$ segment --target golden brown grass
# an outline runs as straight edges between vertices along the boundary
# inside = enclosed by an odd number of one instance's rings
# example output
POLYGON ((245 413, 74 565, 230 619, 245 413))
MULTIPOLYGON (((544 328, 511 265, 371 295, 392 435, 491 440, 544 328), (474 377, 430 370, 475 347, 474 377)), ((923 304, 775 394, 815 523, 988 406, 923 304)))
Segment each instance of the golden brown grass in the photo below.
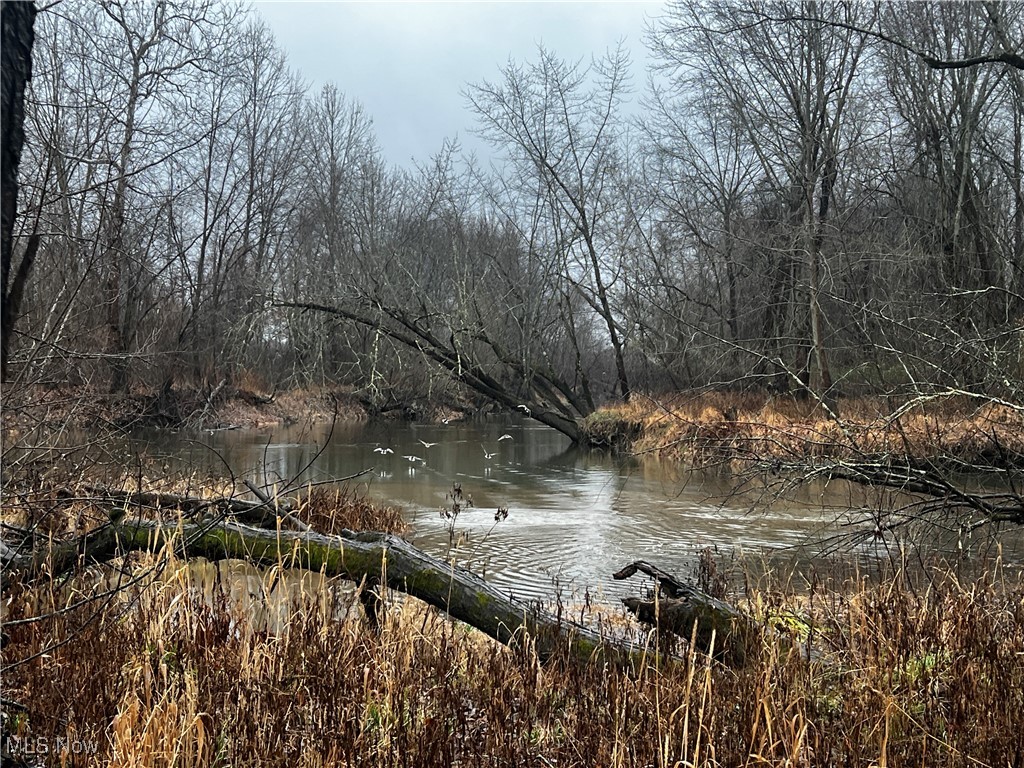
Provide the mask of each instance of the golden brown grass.
MULTIPOLYGON (((412 599, 392 595, 379 634, 369 628, 349 584, 278 567, 261 571, 242 563, 187 563, 159 554, 133 557, 115 568, 93 569, 66 584, 4 585, 3 697, 24 704, 26 712, 7 710, 6 744, 96 744, 96 751, 48 755, 49 764, 102 766, 379 766, 521 765, 556 766, 1007 766, 1024 764, 1024 585, 997 566, 970 581, 944 571, 856 579, 795 590, 791 581, 751 575, 744 592, 724 595, 770 625, 789 612, 814 619, 807 644, 771 634, 743 669, 730 669, 682 649, 682 662, 651 664, 630 670, 558 660, 542 666, 528 648, 507 649, 412 599)), ((303 497, 298 514, 317 529, 404 529, 398 510, 381 510, 349 492, 320 488, 303 497)), ((819 418, 796 404, 778 407, 725 396, 720 400, 675 403, 666 413, 687 413, 698 424, 753 422, 752 413, 786 431, 794 421, 819 418)), ((22 516, 53 507, 64 511, 38 527, 60 535, 88 530, 107 514, 88 500, 47 504, 44 489, 17 511, 7 497, 4 511, 22 516)), ((626 620, 615 607, 601 606, 603 627, 621 627, 626 620)), ((636 403, 622 412, 638 421, 644 413, 636 403)), ((1002 414, 971 415, 997 422, 1002 414)), ((919 417, 948 418, 948 411, 919 417)))
MULTIPOLYGON (((64 482, 59 482, 54 471, 31 486, 6 490, 0 521, 23 530, 33 530, 37 537, 51 536, 62 539, 80 536, 109 522, 112 514, 119 513, 151 519, 165 516, 171 510, 158 508, 151 502, 145 504, 115 500, 105 496, 98 487, 132 491, 141 485, 145 490, 206 500, 237 497, 239 491, 233 483, 222 478, 190 476, 151 482, 146 474, 132 477, 116 472, 106 477, 92 477, 90 482, 83 482, 82 474, 72 477, 62 475, 64 482)), ((403 517, 401 508, 372 501, 363 494, 346 485, 329 484, 297 488, 286 495, 297 517, 318 532, 333 534, 344 530, 369 530, 399 534, 407 532, 410 527, 403 517)), ((241 494, 250 495, 243 488, 241 494)))
POLYGON ((966 584, 951 575, 853 581, 798 594, 772 583, 748 588, 742 603, 758 616, 793 610, 816 617, 810 652, 781 638, 764 643, 744 669, 731 670, 701 657, 631 670, 558 661, 541 666, 529 650, 505 648, 411 599, 392 599, 379 635, 369 629, 348 589, 315 574, 224 564, 217 566, 169 561, 156 571, 151 557, 129 563, 144 578, 109 601, 93 602, 37 622, 12 624, 47 612, 116 576, 91 574, 64 590, 15 590, 6 611, 11 642, 3 648, 4 694, 28 707, 10 722, 16 736, 95 740, 98 753, 51 757, 56 764, 158 766, 186 765, 375 766, 527 765, 590 766, 716 766, 1019 765, 1024 756, 1024 588, 997 570, 966 584))
POLYGON ((409 527, 398 507, 377 503, 347 487, 331 485, 312 489, 302 497, 296 511, 300 518, 315 530, 325 533, 336 533, 344 529, 357 531, 370 530, 399 534, 407 532, 409 527))
POLYGON ((589 418, 587 425, 592 433, 633 435, 632 450, 638 453, 653 453, 699 465, 728 461, 760 460, 801 461, 811 458, 913 460, 951 459, 985 464, 1020 462, 1024 454, 1024 411, 995 403, 953 396, 897 404, 885 398, 840 398, 838 422, 814 402, 789 397, 721 392, 681 393, 666 397, 635 396, 630 403, 607 406, 589 418))

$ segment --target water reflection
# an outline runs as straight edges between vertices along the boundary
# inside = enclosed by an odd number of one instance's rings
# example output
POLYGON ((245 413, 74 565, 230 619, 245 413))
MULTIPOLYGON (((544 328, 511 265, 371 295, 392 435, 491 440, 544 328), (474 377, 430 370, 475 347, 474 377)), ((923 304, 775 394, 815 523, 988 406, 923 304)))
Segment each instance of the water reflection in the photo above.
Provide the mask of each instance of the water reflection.
MULTIPOLYGON (((732 480, 712 475, 682 474, 677 466, 653 460, 620 459, 601 453, 573 448, 563 435, 528 420, 437 424, 384 423, 281 427, 263 431, 230 431, 196 434, 158 432, 139 435, 137 445, 170 464, 230 473, 264 484, 318 482, 370 470, 357 482, 373 498, 402 507, 414 528, 411 538, 419 546, 439 556, 451 553, 500 587, 522 597, 551 597, 558 586, 566 597, 587 593, 606 600, 626 594, 631 587, 611 580, 610 574, 632 560, 645 559, 682 576, 692 572, 699 549, 712 546, 725 553, 754 552, 777 561, 805 559, 830 538, 844 533, 843 516, 871 502, 863 490, 844 485, 807 488, 798 497, 757 506, 757 488, 735 496, 732 480), (472 497, 476 507, 463 511, 453 522, 439 513, 455 481, 472 497), (509 508, 508 520, 494 522, 498 507, 509 508)), ((893 541, 867 540, 858 551, 865 558, 884 557, 893 541)), ((1019 549, 1019 534, 1007 542, 1015 554, 1019 549)), ((956 539, 942 546, 956 548, 956 539)))

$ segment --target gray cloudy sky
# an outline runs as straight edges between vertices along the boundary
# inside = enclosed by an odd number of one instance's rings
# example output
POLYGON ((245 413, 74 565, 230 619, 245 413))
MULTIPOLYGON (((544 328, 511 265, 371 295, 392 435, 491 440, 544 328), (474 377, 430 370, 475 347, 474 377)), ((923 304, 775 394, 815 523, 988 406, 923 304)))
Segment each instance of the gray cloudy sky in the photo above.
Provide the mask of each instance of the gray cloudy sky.
POLYGON ((474 124, 461 93, 467 83, 494 78, 510 56, 523 62, 533 59, 538 42, 570 61, 604 53, 622 38, 633 59, 635 99, 644 83, 646 59, 642 40, 647 18, 660 14, 662 2, 374 2, 308 2, 260 0, 255 7, 265 19, 294 67, 316 88, 332 81, 348 96, 360 101, 374 121, 375 133, 389 162, 409 167, 412 160, 425 161, 440 148, 444 139, 458 137, 463 147, 486 157, 488 150, 468 131, 474 124))

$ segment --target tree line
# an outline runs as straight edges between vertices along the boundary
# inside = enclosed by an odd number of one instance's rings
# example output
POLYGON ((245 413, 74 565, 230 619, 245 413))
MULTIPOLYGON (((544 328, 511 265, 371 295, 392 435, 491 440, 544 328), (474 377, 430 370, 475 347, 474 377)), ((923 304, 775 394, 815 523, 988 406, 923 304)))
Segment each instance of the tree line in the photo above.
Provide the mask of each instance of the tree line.
POLYGON ((16 316, 4 321, 11 340, 6 385, 75 381, 111 392, 206 387, 249 370, 276 386, 323 382, 353 386, 373 405, 464 393, 527 412, 568 433, 604 399, 693 387, 760 387, 816 399, 834 409, 839 394, 969 391, 1020 403, 1024 364, 1024 201, 1022 158, 1024 4, 1017 2, 873 3, 755 0, 711 4, 674 0, 652 21, 645 42, 654 63, 646 83, 630 79, 630 54, 622 47, 570 62, 548 48, 485 73, 466 72, 467 125, 493 145, 496 161, 484 165, 450 142, 412 170, 388 165, 369 116, 337 83, 311 90, 253 10, 204 0, 93 3, 65 0, 38 13, 26 103, 18 214, 9 271, 33 257, 16 316))

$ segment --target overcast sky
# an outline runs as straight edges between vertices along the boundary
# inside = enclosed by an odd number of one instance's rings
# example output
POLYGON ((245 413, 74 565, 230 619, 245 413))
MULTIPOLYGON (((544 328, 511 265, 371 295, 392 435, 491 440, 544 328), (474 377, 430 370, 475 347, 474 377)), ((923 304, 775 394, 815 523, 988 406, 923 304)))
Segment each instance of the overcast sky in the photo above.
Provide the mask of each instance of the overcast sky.
POLYGON ((404 2, 309 2, 260 0, 254 7, 265 19, 294 68, 317 88, 332 81, 348 96, 360 102, 374 121, 375 132, 387 160, 411 168, 412 160, 425 161, 440 148, 445 138, 458 138, 464 149, 476 151, 483 159, 490 152, 469 131, 474 121, 461 94, 467 83, 496 78, 509 57, 522 61, 532 61, 539 43, 570 61, 600 55, 623 39, 633 61, 634 100, 644 85, 646 60, 643 39, 646 20, 660 13, 662 2, 404 2))

